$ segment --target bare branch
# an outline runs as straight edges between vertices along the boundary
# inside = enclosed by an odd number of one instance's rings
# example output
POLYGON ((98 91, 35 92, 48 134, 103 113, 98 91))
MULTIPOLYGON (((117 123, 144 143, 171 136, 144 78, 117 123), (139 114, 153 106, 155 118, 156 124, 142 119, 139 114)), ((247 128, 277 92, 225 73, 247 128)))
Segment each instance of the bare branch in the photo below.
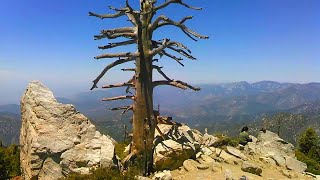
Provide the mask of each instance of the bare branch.
POLYGON ((159 81, 154 81, 153 84, 153 88, 157 86, 164 85, 168 85, 172 86, 185 90, 188 88, 184 86, 183 85, 176 82, 177 81, 171 81, 161 80, 159 81))
POLYGON ((177 52, 182 55, 190 59, 195 60, 196 60, 196 58, 192 56, 192 55, 181 49, 174 48, 172 47, 167 47, 170 49, 177 52))
POLYGON ((110 58, 121 58, 125 57, 130 58, 135 58, 137 57, 139 53, 125 52, 127 53, 122 53, 108 54, 104 54, 94 57, 95 59, 110 58))
POLYGON ((134 96, 128 96, 124 95, 126 96, 118 96, 110 98, 103 98, 102 101, 108 101, 119 100, 130 99, 134 100, 134 96))
POLYGON ((118 12, 114 14, 98 14, 90 12, 89 11, 89 16, 92 16, 97 17, 102 19, 107 18, 115 18, 119 17, 126 14, 124 13, 126 12, 121 12, 123 11, 119 12, 118 12))
POLYGON ((110 64, 103 69, 103 70, 98 76, 94 81, 93 79, 93 85, 90 90, 93 90, 94 88, 98 88, 97 85, 97 84, 100 80, 105 74, 108 70, 116 66, 124 63, 129 62, 134 60, 134 58, 123 58, 125 59, 120 59, 110 64))
POLYGON ((123 71, 135 71, 135 68, 122 68, 124 69, 120 69, 123 71))
POLYGON ((154 81, 153 84, 153 88, 160 85, 168 85, 176 87, 182 89, 187 90, 185 89, 189 88, 193 90, 198 91, 201 89, 197 87, 194 87, 184 82, 177 80, 173 80, 171 81, 154 81))
POLYGON ((153 65, 153 68, 157 70, 166 80, 171 81, 173 80, 171 79, 160 69, 163 68, 155 65, 153 65))
POLYGON ((160 9, 162 9, 166 7, 171 4, 180 4, 188 8, 196 10, 200 10, 203 8, 194 7, 182 2, 182 0, 166 0, 164 3, 154 8, 155 12, 156 11, 160 9))
POLYGON ((158 20, 158 23, 152 25, 152 31, 153 31, 163 26, 170 25, 172 25, 178 27, 189 37, 194 40, 197 40, 191 36, 193 36, 200 39, 205 39, 209 38, 208 36, 204 36, 199 34, 192 30, 188 28, 183 24, 187 19, 191 19, 192 17, 193 16, 189 16, 182 19, 181 21, 177 22, 174 21, 163 15, 159 16, 160 20, 158 20), (160 22, 161 21, 163 22, 160 22))
POLYGON ((129 4, 128 0, 126 0, 126 7, 121 9, 115 8, 111 6, 109 6, 109 9, 116 11, 118 13, 112 14, 102 14, 104 15, 97 14, 90 12, 89 11, 89 16, 94 16, 102 19, 107 18, 116 18, 125 15, 128 17, 129 21, 131 21, 134 26, 137 26, 137 22, 136 18, 139 13, 138 11, 134 11, 129 4))
POLYGON ((170 54, 163 50, 162 52, 163 54, 164 55, 175 60, 177 62, 182 66, 184 67, 184 64, 179 61, 184 60, 181 58, 179 58, 175 56, 170 54))
POLYGON ((166 48, 168 47, 170 39, 164 39, 161 45, 161 46, 158 47, 153 49, 150 54, 152 55, 150 56, 153 56, 161 52, 166 48))
POLYGON ((118 110, 125 110, 129 108, 131 106, 125 106, 121 107, 111 108, 109 110, 115 111, 118 110))
POLYGON ((128 106, 128 108, 124 110, 121 114, 122 115, 129 111, 130 110, 134 111, 133 110, 133 105, 129 105, 131 106, 128 106))
MULTIPOLYGON (((168 47, 172 47, 173 46, 181 48, 186 50, 187 51, 189 52, 187 53, 191 53, 191 50, 186 46, 179 42, 174 41, 170 41, 168 47)), ((162 44, 162 43, 158 41, 152 41, 152 42, 155 47, 159 47, 157 46, 162 44)))
POLYGON ((102 88, 109 88, 122 87, 127 86, 132 87, 135 85, 132 83, 120 83, 122 84, 118 84, 110 85, 102 86, 102 88))
POLYGON ((198 91, 202 89, 198 87, 194 87, 182 81, 178 80, 175 82, 179 82, 178 83, 183 85, 195 91, 198 91))
POLYGON ((95 39, 93 40, 99 40, 105 38, 111 39, 115 39, 119 37, 122 37, 131 39, 135 39, 136 35, 136 33, 116 33, 112 34, 108 34, 96 35, 94 37, 95 39))
POLYGON ((114 108, 109 109, 114 111, 117 110, 125 110, 120 114, 122 115, 129 111, 129 110, 133 110, 133 105, 128 106, 114 108))
POLYGON ((112 43, 107 44, 109 45, 103 46, 98 46, 99 49, 108 49, 120 46, 122 46, 136 43, 136 40, 129 40, 127 41, 112 43))
MULTIPOLYGON (((153 23, 151 27, 151 30, 154 30, 165 25, 168 25, 168 22, 167 24, 163 23, 171 19, 169 19, 169 18, 164 15, 160 15, 153 23), (165 21, 163 22, 160 21, 165 21)), ((191 19, 194 17, 192 16, 187 16, 185 17, 181 20, 178 22, 176 23, 182 24, 187 20, 191 19)))
POLYGON ((102 30, 100 33, 100 35, 96 35, 94 36, 95 40, 99 40, 103 38, 114 39, 119 37, 132 38, 136 38, 135 28, 131 27, 124 27, 122 28, 110 29, 106 30, 102 30))

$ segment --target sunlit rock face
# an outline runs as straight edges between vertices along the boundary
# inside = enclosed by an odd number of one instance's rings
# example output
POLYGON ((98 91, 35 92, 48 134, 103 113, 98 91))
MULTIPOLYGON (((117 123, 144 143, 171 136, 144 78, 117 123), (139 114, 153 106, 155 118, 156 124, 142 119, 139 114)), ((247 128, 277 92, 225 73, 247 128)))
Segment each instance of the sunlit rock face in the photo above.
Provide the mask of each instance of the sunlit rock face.
POLYGON ((113 139, 98 132, 93 124, 89 120, 89 119, 75 109, 73 105, 58 103, 52 92, 38 81, 31 81, 21 99, 21 104, 22 126, 20 132, 20 143, 21 147, 20 158, 22 171, 24 179, 57 179, 66 176, 69 172, 89 173, 89 168, 101 166, 105 167, 112 166, 115 157, 114 150, 113 139))

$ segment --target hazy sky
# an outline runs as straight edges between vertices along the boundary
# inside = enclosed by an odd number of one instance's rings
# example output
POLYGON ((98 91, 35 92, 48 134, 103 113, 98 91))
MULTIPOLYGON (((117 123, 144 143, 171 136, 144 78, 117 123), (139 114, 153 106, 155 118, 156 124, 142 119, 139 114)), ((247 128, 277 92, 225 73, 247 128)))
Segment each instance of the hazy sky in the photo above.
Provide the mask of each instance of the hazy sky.
MULTIPOLYGON (((193 41, 187 37, 178 29, 172 27, 159 29, 154 38, 160 39, 165 37, 185 43, 192 49, 193 55, 197 57, 198 61, 186 60, 184 68, 170 59, 161 59, 160 65, 165 65, 164 71, 173 78, 193 83, 203 83, 245 81, 253 82, 263 80, 272 80, 284 82, 298 82, 303 83, 320 81, 320 0, 190 0, 184 0, 190 4, 203 7, 204 11, 194 11, 175 5, 157 14, 165 14, 178 21, 185 15, 193 15, 195 18, 186 23, 190 28, 196 30, 200 33, 211 37, 207 40, 193 41)), ((93 35, 98 34, 100 30, 130 25, 125 18, 110 20, 101 20, 87 15, 89 10, 99 13, 111 13, 106 6, 124 7, 124 0, 57 0, 53 1, 33 0, 2 0, 0 8, 0 87, 0 104, 11 103, 17 103, 29 81, 36 79, 41 81, 55 92, 56 96, 68 96, 76 92, 87 91, 92 85, 91 81, 97 76, 104 67, 112 61, 111 59, 99 60, 94 60, 93 57, 104 52, 97 49, 98 45, 108 44, 108 40, 93 41, 93 35)), ((129 72, 120 72, 121 67, 132 67, 132 63, 116 68, 108 73, 102 82, 123 82, 131 76, 129 72)), ((115 51, 126 51, 126 49, 119 48, 115 51)), ((165 0, 158 0, 159 4, 165 0)), ((132 3, 139 0, 131 0, 132 3)))

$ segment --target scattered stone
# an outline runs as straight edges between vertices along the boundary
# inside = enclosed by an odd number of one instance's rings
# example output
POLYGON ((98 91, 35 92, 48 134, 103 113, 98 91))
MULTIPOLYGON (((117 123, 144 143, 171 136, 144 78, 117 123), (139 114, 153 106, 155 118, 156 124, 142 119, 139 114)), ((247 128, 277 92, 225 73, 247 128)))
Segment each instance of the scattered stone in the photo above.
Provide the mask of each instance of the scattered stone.
POLYGON ((276 161, 269 157, 259 157, 259 160, 264 163, 267 164, 274 166, 277 166, 277 163, 275 162, 276 161))
POLYGON ((258 139, 254 136, 250 135, 248 136, 252 139, 252 143, 257 143, 258 139))
POLYGON ((287 169, 295 171, 300 173, 304 172, 307 168, 307 165, 304 163, 296 159, 291 157, 287 157, 286 160, 286 165, 287 169))
POLYGON ((227 169, 225 171, 225 179, 228 180, 235 180, 235 178, 233 176, 233 172, 231 170, 227 169))
POLYGON ((259 177, 262 172, 261 166, 260 168, 259 166, 254 164, 247 161, 244 161, 241 167, 241 170, 245 172, 247 172, 258 175, 259 175, 259 177))
POLYGON ((256 148, 256 143, 254 142, 248 142, 246 146, 244 146, 244 150, 247 154, 252 155, 257 153, 256 148))
POLYGON ((135 180, 152 180, 150 178, 142 176, 135 176, 135 180))
POLYGON ((191 159, 188 159, 183 162, 183 166, 185 170, 190 172, 195 171, 197 170, 197 166, 199 163, 191 159))
POLYGON ((198 152, 196 155, 196 159, 200 158, 203 153, 202 152, 198 152))
POLYGON ((241 151, 233 147, 229 146, 227 146, 227 152, 230 153, 230 154, 235 156, 245 161, 249 160, 248 159, 241 151))
POLYGON ((212 146, 220 139, 216 137, 208 134, 206 132, 203 136, 202 140, 202 144, 208 147, 212 146))
POLYGON ((285 157, 280 154, 269 154, 269 157, 273 159, 276 163, 276 165, 277 165, 281 167, 285 167, 286 164, 285 157))
POLYGON ((166 140, 160 143, 155 147, 154 156, 154 163, 157 170, 161 170, 168 169, 172 170, 177 168, 181 166, 185 160, 186 160, 194 156, 195 156, 195 152, 191 147, 184 144, 181 144, 175 141, 170 139, 171 140, 166 140))
POLYGON ((89 119, 75 109, 73 105, 58 103, 52 92, 38 81, 32 81, 28 86, 21 100, 21 107, 22 125, 20 133, 20 144, 21 148, 20 157, 21 168, 24 179, 55 179, 62 178, 70 172, 76 172, 87 174, 90 168, 99 167, 105 167, 114 166, 114 161, 115 157, 114 150, 113 139, 98 132, 93 124, 89 120, 89 119))
POLYGON ((219 157, 220 158, 225 162, 229 164, 239 164, 243 161, 242 160, 236 157, 231 155, 225 151, 223 150, 222 150, 219 157))
POLYGON ((155 174, 152 178, 152 180, 172 180, 173 178, 170 171, 168 171, 164 170, 163 172, 159 172, 155 174))
POLYGON ((244 175, 242 176, 241 176, 239 180, 249 180, 249 178, 244 175))
POLYGON ((293 177, 289 171, 287 170, 280 170, 280 173, 283 175, 288 178, 292 178, 293 177))
POLYGON ((220 156, 220 154, 221 154, 223 150, 219 148, 215 148, 215 150, 216 156, 220 156))
POLYGON ((212 171, 215 172, 221 172, 222 170, 222 165, 220 163, 216 162, 214 162, 212 166, 212 171))
POLYGON ((207 155, 203 155, 199 158, 204 161, 202 162, 205 164, 212 165, 214 161, 215 160, 211 158, 211 157, 207 155))
POLYGON ((198 164, 197 167, 198 169, 203 170, 207 169, 210 167, 206 164, 198 164))
POLYGON ((216 152, 214 150, 213 152, 210 148, 206 147, 205 147, 201 148, 201 150, 202 154, 210 156, 211 155, 216 152))
POLYGON ((214 154, 216 152, 216 148, 214 147, 208 147, 214 154))
MULTIPOLYGON (((162 133, 170 139, 172 139, 183 142, 187 143, 188 142, 192 144, 194 144, 195 143, 200 145, 200 144, 202 141, 202 135, 199 131, 195 130, 193 130, 188 126, 187 125, 177 126, 163 124, 159 124, 158 126, 162 133)), ((162 139, 162 138, 157 130, 156 132, 155 130, 155 137, 161 137, 160 139, 162 139)))

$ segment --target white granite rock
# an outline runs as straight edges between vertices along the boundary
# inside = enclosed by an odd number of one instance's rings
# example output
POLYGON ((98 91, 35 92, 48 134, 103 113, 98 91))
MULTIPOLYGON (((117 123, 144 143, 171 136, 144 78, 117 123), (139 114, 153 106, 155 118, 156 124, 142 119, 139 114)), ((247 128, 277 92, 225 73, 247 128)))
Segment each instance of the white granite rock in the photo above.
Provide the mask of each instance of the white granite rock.
POLYGON ((113 139, 99 133, 89 119, 75 109, 73 105, 58 103, 52 92, 38 81, 32 81, 28 86, 21 100, 21 107, 22 125, 20 133, 20 143, 21 147, 20 158, 22 172, 24 179, 57 179, 63 177, 70 172, 89 173, 89 168, 94 167, 101 166, 105 167, 113 165, 114 151, 113 139))

